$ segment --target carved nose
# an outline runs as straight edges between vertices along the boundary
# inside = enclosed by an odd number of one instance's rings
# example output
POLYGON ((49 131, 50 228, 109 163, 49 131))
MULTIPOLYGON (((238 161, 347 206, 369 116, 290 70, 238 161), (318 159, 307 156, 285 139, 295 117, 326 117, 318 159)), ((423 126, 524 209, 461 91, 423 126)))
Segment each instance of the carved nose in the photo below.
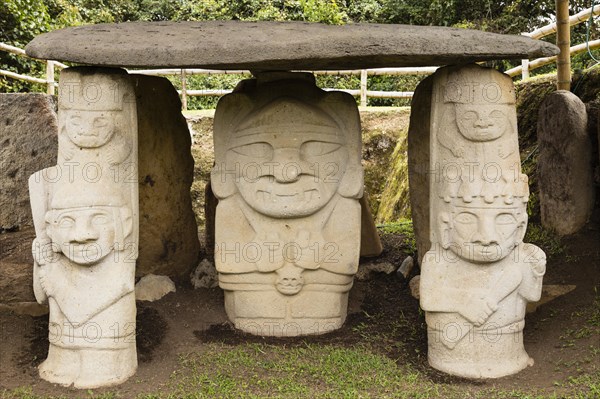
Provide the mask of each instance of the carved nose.
POLYGON ((278 183, 289 183, 297 181, 301 172, 299 153, 298 149, 292 148, 281 148, 275 150, 273 159, 275 171, 275 178, 278 183))
POLYGON ((82 243, 86 243, 92 241, 98 240, 98 235, 96 231, 95 231, 87 220, 81 220, 76 222, 75 229, 72 239, 73 242, 82 243))
POLYGON ((474 234, 472 240, 475 243, 488 246, 493 244, 497 245, 499 242, 496 232, 493 226, 491 226, 488 220, 484 219, 481 223, 479 223, 477 231, 474 234))
POLYGON ((481 117, 476 120, 475 125, 477 127, 488 127, 492 125, 493 125, 493 121, 489 118, 485 117, 481 117))

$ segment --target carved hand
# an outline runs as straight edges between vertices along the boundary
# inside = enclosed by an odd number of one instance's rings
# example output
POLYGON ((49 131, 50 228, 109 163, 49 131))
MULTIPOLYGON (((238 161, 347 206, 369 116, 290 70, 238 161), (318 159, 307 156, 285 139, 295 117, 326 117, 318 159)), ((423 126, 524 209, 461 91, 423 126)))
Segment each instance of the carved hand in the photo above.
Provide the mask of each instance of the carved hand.
POLYGON ((52 250, 52 243, 50 239, 46 238, 34 238, 32 245, 32 254, 35 261, 40 267, 53 262, 56 262, 58 258, 58 254, 52 250))
POLYGON ((483 299, 475 299, 468 302, 459 313, 477 327, 483 325, 495 310, 494 308, 495 306, 491 307, 487 300, 483 299))
POLYGON ((455 156, 461 158, 464 156, 465 152, 464 148, 460 146, 456 146, 451 149, 451 150, 454 155, 455 156))

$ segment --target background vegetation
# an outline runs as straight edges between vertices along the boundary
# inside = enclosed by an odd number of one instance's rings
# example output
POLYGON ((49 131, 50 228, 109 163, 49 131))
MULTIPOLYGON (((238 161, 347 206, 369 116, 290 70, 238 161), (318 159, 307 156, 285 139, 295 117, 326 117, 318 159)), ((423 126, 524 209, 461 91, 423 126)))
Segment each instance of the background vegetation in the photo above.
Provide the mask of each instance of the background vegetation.
MULTIPOLYGON (((22 48, 38 34, 64 27, 100 23, 135 21, 198 20, 290 20, 341 24, 365 22, 452 26, 502 33, 517 34, 530 31, 553 20, 555 4, 554 0, 519 0, 507 1, 479 0, 233 0, 4 0, 0 4, 0 42, 14 45, 22 48)), ((373 90, 394 91, 412 91, 421 78, 414 76, 371 76, 369 80, 369 88, 373 90)), ((44 64, 12 55, 5 52, 0 52, 0 68, 16 72, 42 77, 44 73, 44 64)), ((232 89, 241 76, 188 76, 188 89, 232 89)), ((0 92, 14 92, 45 91, 44 86, 17 81, 10 78, 0 77, 0 92)), ((322 76, 317 81, 323 87, 358 89, 359 77, 322 76)), ((189 101, 189 109, 214 108, 217 97, 191 97, 189 101)), ((374 106, 388 106, 409 105, 409 99, 379 99, 371 98, 368 104, 374 106)), ((572 28, 572 43, 580 43, 585 41, 585 23, 572 28)), ((574 69, 584 69, 594 62, 585 54, 573 59, 574 69)), ((571 0, 571 12, 577 12, 591 6, 592 0, 571 0)), ((489 63, 501 70, 515 66, 515 62, 498 61, 489 63)), ((554 67, 548 66, 535 71, 544 74, 554 67)), ((591 38, 597 38, 598 29, 594 26, 591 31, 591 38)), ((176 76, 171 79, 177 87, 180 83, 176 76)), ((553 35, 543 40, 555 41, 553 35)))

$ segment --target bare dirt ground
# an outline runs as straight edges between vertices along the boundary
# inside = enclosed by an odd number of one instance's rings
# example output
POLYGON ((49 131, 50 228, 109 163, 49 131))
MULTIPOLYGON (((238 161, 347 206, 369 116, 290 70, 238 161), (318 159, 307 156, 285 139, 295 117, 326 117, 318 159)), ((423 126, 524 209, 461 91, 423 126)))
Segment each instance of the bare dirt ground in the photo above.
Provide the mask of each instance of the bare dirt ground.
MULTIPOLYGON (((138 303, 137 343, 140 363, 138 373, 126 383, 109 391, 126 398, 149 392, 159 393, 169 391, 169 382, 178 367, 181 356, 191 352, 202 353, 208 343, 221 343, 234 346, 255 342, 293 347, 312 343, 352 347, 367 342, 373 349, 400 364, 409 364, 418 370, 425 381, 457 387, 468 392, 493 389, 508 391, 515 389, 557 394, 561 397, 571 397, 572 387, 569 383, 581 375, 600 376, 600 231, 597 224, 578 234, 564 239, 565 252, 549 260, 544 284, 575 284, 575 290, 541 306, 526 318, 525 345, 536 364, 517 375, 496 380, 475 382, 447 376, 430 368, 426 360, 426 333, 424 319, 416 300, 410 294, 406 281, 400 276, 380 274, 369 281, 355 283, 351 295, 348 320, 341 330, 324 335, 290 339, 256 337, 235 331, 228 322, 223 307, 223 296, 220 288, 195 290, 188 286, 179 286, 176 292, 155 303, 138 303)), ((81 397, 82 392, 52 385, 38 378, 36 366, 45 358, 47 351, 47 316, 33 317, 0 312, 0 390, 31 386, 36 395, 59 395, 63 397, 81 397)), ((388 235, 383 238, 387 249, 379 258, 397 263, 403 256, 402 235, 388 235)), ((0 235, 6 256, 19 257, 6 248, 22 251, 13 241, 18 236, 21 243, 25 232, 0 235)), ((95 394, 104 392, 96 389, 95 394)))
MULTIPOLYGON (((395 274, 376 274, 370 281, 356 281, 350 295, 349 314, 345 325, 340 330, 324 335, 290 339, 257 337, 238 332, 228 323, 223 306, 223 294, 220 288, 194 290, 189 284, 178 285, 177 291, 156 302, 138 302, 137 339, 139 367, 136 375, 118 387, 87 392, 56 386, 39 379, 36 367, 45 359, 48 348, 47 334, 48 316, 24 316, 0 310, 0 398, 79 397, 132 398, 150 393, 167 396, 181 379, 183 361, 189 354, 204 355, 209 359, 226 358, 232 350, 254 344, 266 344, 285 349, 301 348, 310 345, 355 348, 367 346, 370 351, 394 362, 399 367, 408 365, 419 374, 417 384, 423 385, 422 398, 474 397, 485 398, 600 398, 600 217, 595 218, 581 233, 562 239, 562 252, 549 257, 544 285, 576 285, 575 290, 542 305, 527 317, 524 337, 526 350, 535 360, 535 365, 514 376, 485 381, 472 381, 451 377, 434 370, 427 365, 427 345, 424 319, 417 300, 411 296, 407 280, 395 274), (21 386, 38 396, 15 393, 21 386), (427 393, 432 386, 441 393, 427 393), (444 389, 451 389, 452 395, 446 394, 444 389)), ((195 123, 196 141, 192 151, 197 159, 192 197, 198 221, 203 224, 204 184, 208 178, 212 163, 211 120, 206 118, 195 123)), ((363 122, 369 132, 365 138, 365 159, 387 160, 395 144, 396 128, 406 129, 407 116, 390 121, 366 115, 363 122)), ((30 244, 34 236, 32 228, 22 231, 0 234, 0 264, 31 264, 30 244)), ((402 234, 385 234, 383 238, 384 252, 378 259, 362 259, 361 263, 385 261, 398 267, 410 250, 402 234)), ((352 397, 377 396, 369 386, 352 397)), ((249 377, 241 372, 231 376, 237 383, 249 377)), ((258 375, 250 375, 252 379, 268 379, 263 369, 258 375)), ((382 175, 377 165, 371 165, 374 177, 382 175)), ((548 252, 548 243, 534 242, 548 252)), ((1 290, 24 289, 2 285, 1 290)), ((209 361, 202 370, 209 370, 214 366, 209 361)), ((314 389, 319 390, 319 382, 314 382, 314 389)), ((402 396, 400 392, 389 396, 402 396)))

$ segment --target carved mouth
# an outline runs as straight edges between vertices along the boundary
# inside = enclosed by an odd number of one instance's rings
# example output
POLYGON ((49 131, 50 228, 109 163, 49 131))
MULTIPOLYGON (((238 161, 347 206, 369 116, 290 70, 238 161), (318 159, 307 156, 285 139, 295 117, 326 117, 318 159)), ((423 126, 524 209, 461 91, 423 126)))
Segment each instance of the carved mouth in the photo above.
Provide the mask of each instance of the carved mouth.
POLYGON ((86 131, 88 132, 83 132, 78 134, 78 136, 83 137, 98 137, 98 133, 96 132, 90 131, 86 131))
POLYGON ((318 196, 318 190, 314 189, 311 189, 294 192, 280 193, 276 193, 271 191, 261 190, 256 190, 255 198, 259 201, 273 203, 307 203, 311 201, 318 196))
POLYGON ((276 283, 276 287, 279 292, 285 295, 292 295, 297 294, 301 290, 303 286, 303 282, 300 280, 295 280, 291 281, 279 281, 276 283))
POLYGON ((473 243, 470 250, 475 254, 477 254, 487 259, 493 260, 494 259, 500 258, 502 254, 500 246, 497 244, 484 245, 476 243, 473 243))

